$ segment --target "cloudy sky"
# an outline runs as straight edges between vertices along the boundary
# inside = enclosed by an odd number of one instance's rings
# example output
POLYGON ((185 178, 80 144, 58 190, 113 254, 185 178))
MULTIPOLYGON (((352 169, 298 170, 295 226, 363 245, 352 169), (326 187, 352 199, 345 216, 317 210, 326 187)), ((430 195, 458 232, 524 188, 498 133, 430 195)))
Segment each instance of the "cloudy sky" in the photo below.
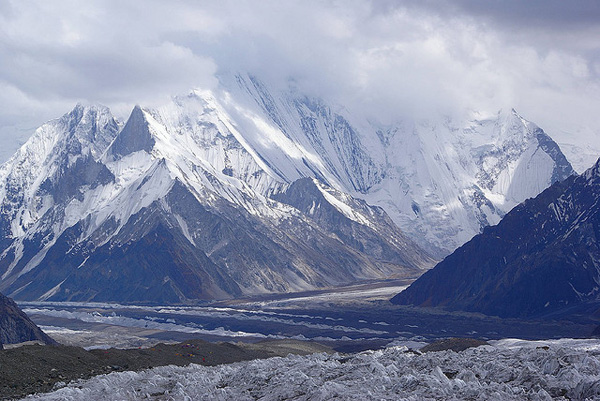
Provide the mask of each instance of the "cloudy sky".
POLYGON ((406 116, 424 116, 435 113, 455 113, 470 109, 490 112, 511 106, 563 142, 573 135, 581 146, 587 139, 600 150, 600 2, 593 0, 572 1, 552 0, 411 0, 403 1, 381 0, 245 0, 226 1, 90 0, 0 0, 0 162, 6 159, 33 128, 70 110, 77 102, 106 104, 123 119, 134 104, 150 106, 162 103, 168 96, 187 92, 190 88, 216 86, 215 74, 225 71, 250 71, 280 86, 292 78, 301 89, 333 102, 363 109, 385 123, 406 116))

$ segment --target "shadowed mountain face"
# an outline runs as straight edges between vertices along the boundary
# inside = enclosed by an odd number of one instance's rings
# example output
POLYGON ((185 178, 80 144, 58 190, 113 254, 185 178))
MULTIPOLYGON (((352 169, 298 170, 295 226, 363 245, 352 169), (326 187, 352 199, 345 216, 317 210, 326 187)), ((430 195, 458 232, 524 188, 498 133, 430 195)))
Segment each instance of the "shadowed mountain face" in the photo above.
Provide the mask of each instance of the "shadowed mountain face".
POLYGON ((423 306, 440 306, 456 310, 475 311, 503 317, 532 317, 566 313, 598 300, 600 293, 600 161, 582 175, 555 184, 533 199, 527 200, 513 209, 497 226, 489 227, 453 253, 391 300, 393 303, 423 306))
POLYGON ((46 344, 54 344, 54 341, 37 327, 17 305, 10 299, 0 293, 0 349, 2 349, 2 344, 13 344, 31 341, 40 341, 46 344))

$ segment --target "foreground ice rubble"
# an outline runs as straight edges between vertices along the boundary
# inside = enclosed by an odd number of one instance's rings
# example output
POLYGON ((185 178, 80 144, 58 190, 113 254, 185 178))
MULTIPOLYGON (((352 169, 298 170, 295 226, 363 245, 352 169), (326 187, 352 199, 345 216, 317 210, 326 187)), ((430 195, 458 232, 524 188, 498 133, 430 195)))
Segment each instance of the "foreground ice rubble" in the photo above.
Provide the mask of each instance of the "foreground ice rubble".
POLYGON ((402 347, 393 347, 378 351, 369 351, 348 356, 320 354, 258 360, 214 367, 191 365, 184 367, 167 366, 140 372, 113 373, 69 385, 52 393, 33 396, 32 399, 59 400, 131 400, 135 399, 252 400, 426 400, 430 399, 459 400, 501 400, 600 399, 600 340, 560 340, 531 342, 518 340, 500 340, 492 345, 469 349, 459 353, 448 351, 434 352, 420 355, 402 347))

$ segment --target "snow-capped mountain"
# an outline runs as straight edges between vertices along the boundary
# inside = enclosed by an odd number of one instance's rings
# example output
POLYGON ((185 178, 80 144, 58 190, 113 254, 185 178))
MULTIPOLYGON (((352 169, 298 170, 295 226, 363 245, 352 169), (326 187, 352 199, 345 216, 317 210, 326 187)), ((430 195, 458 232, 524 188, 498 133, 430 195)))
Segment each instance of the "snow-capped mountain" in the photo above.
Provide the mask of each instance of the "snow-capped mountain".
POLYGON ((599 308, 594 303, 600 299, 600 246, 598 241, 600 230, 600 160, 581 176, 573 176, 552 186, 533 199, 527 200, 510 211, 497 226, 489 227, 421 277, 408 288, 392 299, 393 303, 432 306, 443 306, 455 309, 481 312, 502 317, 525 317, 582 312, 582 305, 592 303, 590 311, 584 313, 590 315, 599 308))
POLYGON ((554 141, 534 124, 525 120, 513 110, 486 117, 474 114, 465 121, 435 116, 428 120, 401 121, 393 125, 384 126, 373 121, 358 110, 349 110, 342 107, 333 108, 320 100, 308 97, 294 90, 276 90, 253 76, 238 75, 233 79, 223 78, 223 93, 217 96, 224 110, 232 117, 247 143, 268 167, 277 181, 290 183, 301 177, 316 177, 332 187, 383 208, 396 224, 423 247, 439 257, 446 255, 481 231, 484 226, 497 223, 505 213, 521 201, 536 195, 551 184, 575 172, 554 141))
POLYGON ((77 106, 72 112, 41 127, 16 155, 2 166, 0 229, 2 233, 0 268, 2 290, 17 299, 118 301, 172 303, 200 299, 215 299, 254 293, 290 291, 338 285, 358 280, 417 275, 432 264, 432 259, 401 232, 383 212, 315 180, 304 183, 314 190, 301 194, 314 204, 308 211, 291 206, 297 201, 293 183, 288 186, 250 147, 227 114, 208 96, 194 93, 158 110, 143 110, 137 106, 122 129, 106 108, 77 106), (354 242, 344 240, 349 229, 354 242))
POLYGON ((77 107, 70 113, 43 126, 0 170, 0 289, 19 299, 67 299, 175 302, 201 298, 218 298, 253 293, 300 290, 348 283, 355 280, 419 274, 433 263, 429 255, 443 256, 490 224, 496 223, 511 207, 574 172, 556 144, 543 131, 513 111, 460 123, 446 118, 433 118, 429 121, 407 121, 385 127, 356 112, 330 106, 293 89, 275 90, 251 75, 223 76, 220 88, 211 91, 195 90, 156 109, 135 108, 124 125, 116 121, 105 106, 77 107))

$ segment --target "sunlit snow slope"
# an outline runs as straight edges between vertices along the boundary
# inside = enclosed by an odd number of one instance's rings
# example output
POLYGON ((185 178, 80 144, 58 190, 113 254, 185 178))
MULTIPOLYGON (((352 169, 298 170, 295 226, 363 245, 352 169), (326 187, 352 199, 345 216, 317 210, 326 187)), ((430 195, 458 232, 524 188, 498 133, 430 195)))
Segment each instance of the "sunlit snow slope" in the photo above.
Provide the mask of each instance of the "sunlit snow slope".
POLYGON ((564 181, 556 183, 536 197, 523 202, 506 215, 498 225, 488 228, 450 255, 391 300, 395 303, 429 306, 441 306, 453 309, 472 311, 504 317, 555 317, 567 315, 594 315, 600 299, 600 249, 598 238, 600 231, 600 160, 595 165, 580 176, 573 176, 564 181))
POLYGON ((292 90, 274 90, 254 76, 239 75, 223 79, 224 88, 218 97, 225 111, 231 116, 247 144, 270 169, 278 181, 289 183, 301 177, 316 177, 330 186, 375 205, 381 206, 400 228, 426 249, 440 257, 449 253, 489 225, 497 223, 503 215, 523 200, 535 196, 552 183, 566 178, 575 172, 555 142, 538 127, 510 110, 486 117, 475 114, 462 122, 436 115, 427 120, 403 121, 387 126, 374 122, 359 111, 331 106, 292 90))

